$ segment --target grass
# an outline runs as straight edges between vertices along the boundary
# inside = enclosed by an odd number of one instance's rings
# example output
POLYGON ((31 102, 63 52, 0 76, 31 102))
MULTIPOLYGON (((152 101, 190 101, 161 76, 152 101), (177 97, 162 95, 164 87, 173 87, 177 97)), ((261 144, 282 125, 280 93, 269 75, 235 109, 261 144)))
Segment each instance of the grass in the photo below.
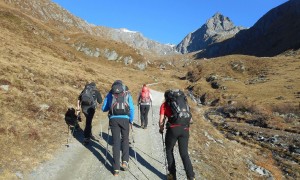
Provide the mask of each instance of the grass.
MULTIPOLYGON (((34 18, 29 17, 1 2, 0 7, 0 45, 0 85, 9 85, 9 91, 0 89, 0 145, 2 149, 0 156, 0 179, 16 179, 16 172, 28 172, 41 163, 52 158, 53 154, 65 143, 67 133, 64 115, 68 107, 76 107, 77 97, 87 82, 95 81, 103 97, 109 90, 111 85, 115 80, 120 79, 129 87, 135 102, 140 89, 143 83, 153 84, 151 88, 162 92, 170 88, 177 88, 184 89, 191 85, 195 94, 200 96, 206 92, 209 99, 220 99, 220 105, 227 105, 229 101, 237 102, 239 108, 260 114, 271 114, 275 111, 282 113, 298 113, 299 100, 295 95, 300 90, 299 77, 300 62, 299 58, 281 56, 270 58, 260 58, 248 56, 235 55, 205 60, 190 61, 192 55, 158 56, 146 51, 142 57, 135 49, 129 47, 124 44, 74 31, 75 33, 60 31, 51 27, 51 23, 46 25, 34 18), (150 61, 149 65, 146 71, 137 70, 133 65, 125 66, 121 63, 107 61, 105 58, 88 57, 81 52, 76 51, 71 45, 78 42, 83 42, 91 48, 102 47, 116 50, 121 56, 130 56, 137 62, 150 61), (205 80, 211 74, 216 75, 221 85, 227 89, 212 89, 210 83, 205 80), (267 78, 265 82, 253 84, 248 84, 249 80, 254 79, 264 74, 267 78), (233 61, 245 65, 245 70, 241 71, 231 67, 233 61), (160 70, 158 66, 166 63, 166 70, 160 70), (71 38, 67 41, 61 39, 61 35, 71 38), (46 110, 41 107, 47 105, 46 110)), ((196 172, 208 179, 244 179, 250 177, 254 179, 264 179, 253 173, 249 172, 246 162, 249 158, 272 172, 279 180, 282 175, 269 153, 260 149, 258 145, 242 146, 248 142, 239 143, 229 140, 208 122, 203 119, 202 114, 207 107, 198 108, 195 104, 191 103, 195 122, 192 126, 190 142, 190 150, 196 172)), ((275 118, 268 121, 269 126, 289 128, 291 123, 275 118)))

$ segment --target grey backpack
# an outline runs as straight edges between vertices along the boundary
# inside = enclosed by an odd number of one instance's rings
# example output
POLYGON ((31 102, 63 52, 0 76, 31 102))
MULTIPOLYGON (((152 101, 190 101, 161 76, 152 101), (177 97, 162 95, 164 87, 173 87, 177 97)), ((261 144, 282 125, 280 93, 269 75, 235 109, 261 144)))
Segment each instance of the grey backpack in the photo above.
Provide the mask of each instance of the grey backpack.
POLYGON ((94 85, 90 84, 88 84, 88 86, 87 84, 81 94, 81 106, 84 107, 89 107, 93 106, 96 107, 96 103, 95 94, 96 87, 94 85))

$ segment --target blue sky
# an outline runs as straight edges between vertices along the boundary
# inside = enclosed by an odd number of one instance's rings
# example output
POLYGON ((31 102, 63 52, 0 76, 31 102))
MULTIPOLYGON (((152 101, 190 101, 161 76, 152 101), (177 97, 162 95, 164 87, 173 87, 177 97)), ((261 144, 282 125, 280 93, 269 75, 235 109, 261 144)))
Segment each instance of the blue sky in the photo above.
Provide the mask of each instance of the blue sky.
POLYGON ((126 28, 132 31, 138 31, 148 38, 155 41, 166 44, 166 43, 177 44, 189 33, 194 31, 201 27, 205 22, 217 12, 218 12, 230 18, 236 26, 252 27, 256 21, 271 9, 289 0, 171 0, 88 0, 52 0, 73 14, 85 20, 89 23, 101 26, 105 26, 113 28, 126 28))

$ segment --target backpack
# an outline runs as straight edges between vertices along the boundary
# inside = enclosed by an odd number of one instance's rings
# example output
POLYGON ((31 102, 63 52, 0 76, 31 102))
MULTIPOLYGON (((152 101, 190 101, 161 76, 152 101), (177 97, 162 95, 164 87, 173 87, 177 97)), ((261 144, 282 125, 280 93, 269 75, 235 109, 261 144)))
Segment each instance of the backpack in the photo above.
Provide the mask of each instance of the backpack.
POLYGON ((78 123, 77 121, 77 117, 75 111, 75 109, 73 108, 68 108, 68 109, 65 114, 65 120, 66 124, 70 126, 74 126, 78 123))
POLYGON ((87 84, 81 94, 81 106, 87 107, 91 107, 92 106, 96 107, 96 101, 94 97, 95 95, 96 86, 91 84, 87 84))
POLYGON ((189 106, 187 102, 187 99, 185 95, 181 90, 177 89, 175 90, 168 90, 165 92, 165 96, 167 104, 169 105, 172 111, 172 115, 169 120, 170 123, 173 124, 189 125, 190 121, 192 117, 189 106))
POLYGON ((129 115, 130 111, 128 99, 129 95, 129 93, 124 85, 120 83, 116 83, 118 84, 113 84, 111 91, 112 97, 112 101, 110 109, 110 115, 129 115))
POLYGON ((142 103, 147 103, 151 101, 150 96, 150 92, 148 88, 147 87, 143 87, 142 90, 141 94, 140 99, 142 103))

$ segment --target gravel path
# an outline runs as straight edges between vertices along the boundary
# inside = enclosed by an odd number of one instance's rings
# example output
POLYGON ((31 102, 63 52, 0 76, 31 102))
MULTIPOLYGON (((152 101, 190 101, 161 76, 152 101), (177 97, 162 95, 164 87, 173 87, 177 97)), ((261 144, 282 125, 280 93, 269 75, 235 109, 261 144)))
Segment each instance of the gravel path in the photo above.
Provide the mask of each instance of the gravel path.
MULTIPOLYGON (((24 179, 42 180, 93 180, 95 179, 100 180, 115 179, 132 180, 136 179, 140 180, 149 179, 151 180, 166 179, 165 156, 162 140, 162 136, 158 132, 159 107, 163 101, 163 93, 152 90, 151 91, 153 98, 153 109, 150 109, 149 114, 149 124, 147 129, 143 129, 139 128, 140 122, 138 119, 138 112, 136 108, 133 132, 130 133, 130 152, 129 171, 121 171, 119 177, 114 177, 112 174, 112 159, 111 132, 107 132, 108 124, 108 119, 101 119, 98 125, 94 125, 93 130, 94 134, 99 135, 99 142, 93 141, 87 146, 83 146, 81 143, 83 139, 83 131, 76 131, 69 146, 62 148, 52 160, 43 164, 24 179), (105 165, 105 159, 108 136, 109 138, 107 158, 107 162, 105 165), (100 138, 101 133, 101 129, 103 130, 102 134, 102 138, 100 138), (133 142, 133 137, 135 141, 133 142)), ((175 147, 177 174, 178 179, 186 179, 185 173, 183 167, 182 162, 179 156, 177 147, 175 147)))

